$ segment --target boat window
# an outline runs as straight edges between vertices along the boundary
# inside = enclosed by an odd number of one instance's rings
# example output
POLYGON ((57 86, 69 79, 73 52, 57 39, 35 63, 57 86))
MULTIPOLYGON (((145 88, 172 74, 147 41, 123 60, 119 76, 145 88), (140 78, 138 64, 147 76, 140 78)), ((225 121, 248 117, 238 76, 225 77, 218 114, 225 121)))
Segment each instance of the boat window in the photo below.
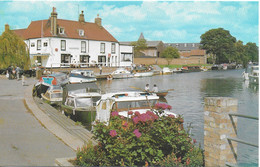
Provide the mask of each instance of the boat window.
POLYGON ((51 98, 62 98, 62 93, 53 93, 52 95, 51 93, 51 98))
POLYGON ((117 109, 119 109, 128 108, 128 107, 132 109, 137 108, 149 108, 151 106, 151 107, 155 105, 156 104, 156 100, 149 100, 149 104, 147 101, 148 100, 144 100, 140 101, 133 101, 121 102, 117 102, 117 109), (149 105, 150 102, 150 106, 149 105))
POLYGON ((73 99, 68 99, 67 104, 69 106, 75 107, 74 106, 74 100, 73 99))
POLYGON ((76 102, 76 106, 78 107, 82 107, 93 106, 93 102, 91 98, 78 98, 74 101, 76 102))

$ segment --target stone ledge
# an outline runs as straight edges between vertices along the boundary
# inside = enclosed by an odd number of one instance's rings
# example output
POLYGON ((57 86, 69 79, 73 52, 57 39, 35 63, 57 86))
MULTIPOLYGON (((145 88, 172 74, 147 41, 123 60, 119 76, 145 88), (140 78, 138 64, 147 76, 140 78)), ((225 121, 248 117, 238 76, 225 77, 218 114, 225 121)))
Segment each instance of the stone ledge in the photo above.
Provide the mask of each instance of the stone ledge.
POLYGON ((71 160, 75 159, 75 157, 68 157, 66 158, 59 158, 55 159, 55 166, 75 166, 73 164, 68 161, 71 160))

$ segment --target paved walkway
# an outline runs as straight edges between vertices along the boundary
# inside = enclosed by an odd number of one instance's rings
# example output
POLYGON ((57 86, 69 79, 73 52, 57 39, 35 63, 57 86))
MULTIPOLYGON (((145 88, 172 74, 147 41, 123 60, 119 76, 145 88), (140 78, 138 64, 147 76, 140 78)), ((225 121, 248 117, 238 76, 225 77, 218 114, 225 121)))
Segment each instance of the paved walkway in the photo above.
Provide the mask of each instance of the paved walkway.
MULTIPOLYGON (((2 79, 0 76, 0 166, 53 166, 56 158, 69 157, 75 156, 75 152, 61 141, 48 130, 43 127, 36 119, 26 108, 24 104, 24 98, 25 92, 28 88, 28 86, 22 86, 21 81, 2 79)), ((33 79, 27 79, 25 84, 31 85, 37 81, 33 79)))

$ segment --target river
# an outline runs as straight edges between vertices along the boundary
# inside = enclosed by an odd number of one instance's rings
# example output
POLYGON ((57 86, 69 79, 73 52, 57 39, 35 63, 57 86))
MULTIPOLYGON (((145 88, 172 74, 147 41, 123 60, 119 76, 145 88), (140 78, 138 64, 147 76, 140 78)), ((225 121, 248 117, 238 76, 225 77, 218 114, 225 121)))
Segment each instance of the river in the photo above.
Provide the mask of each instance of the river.
MULTIPOLYGON (((174 91, 170 91, 166 97, 167 102, 173 107, 172 111, 183 116, 184 118, 185 127, 191 126, 192 138, 196 139, 199 144, 203 147, 204 127, 204 97, 232 97, 238 99, 238 113, 258 117, 259 111, 258 105, 259 95, 258 85, 253 85, 249 84, 243 80, 242 75, 243 69, 239 70, 213 71, 202 72, 184 73, 169 75, 161 75, 141 78, 121 79, 109 81, 103 80, 96 82, 103 92, 115 92, 119 91, 134 90, 129 86, 144 88, 146 83, 150 83, 150 89, 152 89, 153 84, 157 84, 159 89, 174 89, 174 91)), ((254 120, 242 118, 238 118, 238 138, 253 143, 258 143, 258 120, 254 120)), ((258 166, 258 148, 242 144, 238 144, 238 166, 258 166)))

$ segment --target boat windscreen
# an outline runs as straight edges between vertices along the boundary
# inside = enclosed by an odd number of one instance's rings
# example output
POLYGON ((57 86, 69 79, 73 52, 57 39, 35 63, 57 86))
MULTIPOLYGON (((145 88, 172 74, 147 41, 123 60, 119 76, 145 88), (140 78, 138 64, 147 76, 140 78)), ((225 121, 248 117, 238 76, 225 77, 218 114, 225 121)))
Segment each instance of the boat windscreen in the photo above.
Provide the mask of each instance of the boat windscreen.
POLYGON ((51 98, 62 98, 62 93, 53 93, 52 95, 51 93, 51 98))
POLYGON ((150 102, 150 106, 152 107, 156 104, 157 100, 149 100, 149 103, 148 102, 147 100, 144 100, 140 101, 125 101, 117 102, 117 108, 120 109, 128 108, 128 107, 132 109, 137 108, 149 108, 149 104, 150 102))
POLYGON ((76 101, 76 106, 78 107, 82 107, 93 106, 93 100, 90 98, 77 98, 76 101))

